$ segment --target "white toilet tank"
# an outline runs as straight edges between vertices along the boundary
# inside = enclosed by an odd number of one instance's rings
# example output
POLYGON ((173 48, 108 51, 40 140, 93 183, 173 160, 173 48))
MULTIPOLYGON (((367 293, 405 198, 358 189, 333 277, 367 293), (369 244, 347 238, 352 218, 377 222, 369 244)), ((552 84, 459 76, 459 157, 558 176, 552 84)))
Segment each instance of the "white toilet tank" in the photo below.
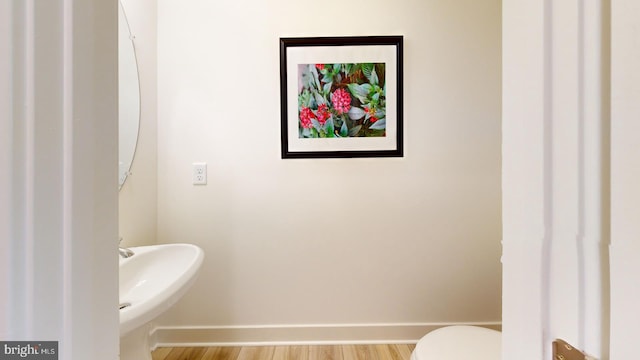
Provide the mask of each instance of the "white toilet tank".
POLYGON ((501 360, 501 334, 499 331, 473 326, 450 326, 437 329, 429 333, 419 340, 413 353, 410 360, 501 360))

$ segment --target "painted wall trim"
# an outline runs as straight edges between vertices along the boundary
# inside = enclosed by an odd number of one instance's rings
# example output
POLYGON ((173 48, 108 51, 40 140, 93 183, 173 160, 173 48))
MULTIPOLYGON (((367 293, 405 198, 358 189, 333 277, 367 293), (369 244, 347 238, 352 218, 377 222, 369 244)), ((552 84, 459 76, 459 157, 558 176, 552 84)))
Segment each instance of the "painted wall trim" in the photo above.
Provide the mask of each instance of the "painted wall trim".
POLYGON ((398 323, 366 324, 320 324, 298 325, 266 325, 244 326, 159 326, 152 331, 151 338, 152 348, 182 346, 228 346, 289 345, 352 344, 392 344, 415 343, 423 336, 429 332, 445 326, 460 325, 472 325, 501 330, 501 322, 475 322, 471 323, 398 323))
MULTIPOLYGON (((12 180, 13 134, 13 122, 4 120, 0 122, 0 247, 0 291, 7 294, 11 289, 11 285, 13 280, 10 266, 11 262, 11 247, 9 241, 11 234, 12 205, 10 200, 13 188, 12 180)), ((0 54, 6 54, 0 57, 0 75, 5 81, 0 82, 0 119, 13 119, 13 104, 12 85, 13 81, 12 66, 13 49, 12 44, 12 28, 13 24, 12 19, 13 10, 11 2, 3 1, 0 5, 0 54)), ((7 338, 11 327, 10 319, 12 318, 9 308, 11 299, 7 296, 1 296, 0 302, 0 338, 7 338)))
POLYGON ((58 353, 61 359, 83 359, 112 360, 118 357, 117 189, 112 180, 117 177, 117 79, 113 76, 117 71, 116 4, 110 0, 12 0, 0 4, 0 71, 9 80, 0 86, 0 144, 0 204, 0 237, 1 241, 0 290, 4 298, 0 303, 0 339, 32 341, 47 340, 59 342, 58 353))
POLYGON ((503 5, 503 235, 503 358, 550 359, 552 339, 563 338, 599 358, 607 358, 609 340, 608 331, 608 231, 609 221, 607 176, 608 160, 608 56, 608 4, 598 1, 572 2, 504 0, 503 5))
POLYGON ((611 220, 610 273, 611 277, 610 291, 611 329, 610 356, 611 360, 637 358, 638 334, 637 325, 640 321, 640 290, 637 285, 640 280, 640 225, 637 218, 640 213, 640 159, 637 155, 638 151, 637 135, 640 131, 640 103, 637 98, 640 91, 640 69, 637 65, 640 61, 640 28, 637 21, 637 15, 640 10, 640 3, 636 0, 620 0, 611 2, 611 30, 612 36, 611 53, 611 220))

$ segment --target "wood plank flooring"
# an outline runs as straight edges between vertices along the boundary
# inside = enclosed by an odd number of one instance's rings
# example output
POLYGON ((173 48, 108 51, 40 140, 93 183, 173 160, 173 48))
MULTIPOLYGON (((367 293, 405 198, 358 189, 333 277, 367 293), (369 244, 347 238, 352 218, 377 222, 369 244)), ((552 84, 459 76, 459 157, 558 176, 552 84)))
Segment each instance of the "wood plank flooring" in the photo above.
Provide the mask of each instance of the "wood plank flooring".
POLYGON ((390 344, 386 345, 321 345, 279 346, 254 346, 232 347, 188 347, 158 348, 152 354, 153 360, 409 360, 415 345, 407 344, 390 344))

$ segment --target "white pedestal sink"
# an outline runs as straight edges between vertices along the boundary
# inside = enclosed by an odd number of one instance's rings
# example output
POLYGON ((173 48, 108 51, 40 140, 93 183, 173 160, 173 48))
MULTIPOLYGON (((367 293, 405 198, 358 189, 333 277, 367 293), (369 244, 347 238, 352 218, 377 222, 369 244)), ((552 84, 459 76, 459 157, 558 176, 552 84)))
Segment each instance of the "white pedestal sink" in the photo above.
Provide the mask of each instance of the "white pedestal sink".
POLYGON ((167 244, 163 245, 147 246, 129 248, 134 252, 133 256, 125 259, 121 258, 119 265, 120 332, 120 360, 151 360, 149 341, 150 322, 177 302, 194 282, 204 259, 204 254, 201 248, 190 244, 167 244))

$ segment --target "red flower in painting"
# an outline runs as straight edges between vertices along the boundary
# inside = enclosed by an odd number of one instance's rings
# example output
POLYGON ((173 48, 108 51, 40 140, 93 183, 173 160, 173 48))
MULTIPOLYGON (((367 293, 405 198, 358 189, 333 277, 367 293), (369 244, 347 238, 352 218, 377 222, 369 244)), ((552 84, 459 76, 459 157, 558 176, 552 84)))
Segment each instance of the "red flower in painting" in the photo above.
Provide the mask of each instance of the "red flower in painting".
POLYGON ((324 125, 331 115, 328 109, 326 104, 320 104, 317 111, 317 115, 316 117, 318 121, 321 125, 324 125))
POLYGON ((342 114, 348 112, 351 106, 351 98, 349 94, 345 89, 339 88, 331 96, 331 101, 338 114, 342 114))
POLYGON ((312 111, 312 110, 307 107, 303 107, 300 112, 300 118, 301 126, 304 128, 309 129, 312 127, 312 123, 311 119, 316 117, 315 116, 312 111))
POLYGON ((372 107, 364 106, 364 109, 369 116, 370 117, 369 120, 371 123, 374 123, 379 120, 375 115, 376 111, 376 109, 372 107))
POLYGON ((323 64, 317 64, 315 65, 318 70, 323 70, 325 67, 325 65, 323 64))
POLYGON ((375 108, 366 106, 364 106, 365 111, 367 112, 369 116, 374 117, 376 111, 375 108))

